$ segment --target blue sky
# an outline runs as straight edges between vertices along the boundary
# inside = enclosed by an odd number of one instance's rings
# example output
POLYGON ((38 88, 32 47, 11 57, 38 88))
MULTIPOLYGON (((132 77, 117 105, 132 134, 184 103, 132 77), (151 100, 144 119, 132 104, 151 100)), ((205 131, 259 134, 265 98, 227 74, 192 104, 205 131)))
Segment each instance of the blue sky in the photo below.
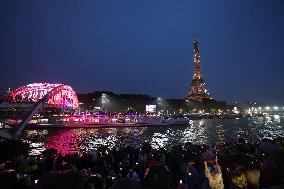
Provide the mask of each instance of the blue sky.
POLYGON ((3 92, 9 87, 14 88, 31 82, 57 82, 69 84, 79 93, 90 92, 97 90, 109 90, 118 93, 141 93, 168 98, 182 98, 186 96, 192 79, 193 61, 193 46, 194 34, 198 33, 200 43, 201 63, 203 74, 208 89, 215 99, 231 101, 238 100, 242 101, 252 99, 269 103, 282 103, 284 99, 284 21, 284 2, 280 0, 267 1, 263 0, 218 0, 214 1, 210 0, 197 1, 185 0, 176 1, 172 0, 121 0, 81 1, 77 0, 43 1, 11 1, 0 1, 0 61, 1 65, 0 88, 3 92))

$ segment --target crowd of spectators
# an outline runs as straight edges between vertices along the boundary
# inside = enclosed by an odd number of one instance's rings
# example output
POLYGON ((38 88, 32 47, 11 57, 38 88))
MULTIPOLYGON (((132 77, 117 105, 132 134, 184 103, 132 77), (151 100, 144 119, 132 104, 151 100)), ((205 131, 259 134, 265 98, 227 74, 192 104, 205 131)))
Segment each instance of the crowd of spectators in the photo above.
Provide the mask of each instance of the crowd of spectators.
POLYGON ((140 148, 128 146, 118 146, 111 149, 106 146, 102 146, 86 153, 82 153, 62 154, 55 149, 47 149, 39 156, 30 156, 23 154, 18 155, 9 159, 6 155, 0 161, 0 189, 11 188, 30 188, 51 189, 56 188, 73 189, 137 189, 141 188, 158 189, 251 189, 267 188, 274 186, 280 186, 284 184, 284 142, 283 138, 279 138, 272 140, 268 139, 264 139, 260 141, 254 142, 240 138, 233 141, 227 142, 223 144, 213 145, 204 145, 188 143, 165 147, 160 149, 153 149, 149 143, 142 143, 140 148))

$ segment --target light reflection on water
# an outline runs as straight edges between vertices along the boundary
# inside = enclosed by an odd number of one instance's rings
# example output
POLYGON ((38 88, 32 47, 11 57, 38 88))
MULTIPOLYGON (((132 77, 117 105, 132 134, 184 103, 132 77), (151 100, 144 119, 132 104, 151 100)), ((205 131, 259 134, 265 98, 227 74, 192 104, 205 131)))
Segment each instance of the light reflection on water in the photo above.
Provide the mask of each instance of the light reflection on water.
POLYGON ((216 143, 221 143, 232 138, 241 137, 249 139, 273 138, 279 136, 283 136, 284 132, 284 118, 277 116, 273 116, 269 117, 248 118, 240 119, 218 119, 198 120, 190 121, 190 125, 186 126, 156 127, 125 128, 96 128, 86 129, 82 128, 78 129, 59 129, 37 130, 26 130, 24 139, 30 143, 32 155, 37 155, 47 148, 54 148, 64 154, 78 152, 83 152, 97 148, 98 146, 105 145, 112 147, 123 145, 141 146, 142 142, 148 142, 155 148, 168 146, 180 143, 191 142, 199 144, 205 143, 209 144, 216 143))

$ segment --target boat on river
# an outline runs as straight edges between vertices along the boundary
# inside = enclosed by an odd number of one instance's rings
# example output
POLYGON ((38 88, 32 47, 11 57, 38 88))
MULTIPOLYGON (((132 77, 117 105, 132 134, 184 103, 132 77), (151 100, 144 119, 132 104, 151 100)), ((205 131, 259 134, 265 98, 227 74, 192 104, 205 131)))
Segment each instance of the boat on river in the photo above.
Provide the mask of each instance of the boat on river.
MULTIPOLYGON (((103 115, 89 116, 78 116, 62 116, 43 118, 41 117, 37 118, 33 118, 28 124, 27 129, 48 128, 89 128, 112 127, 140 127, 161 126, 185 126, 189 124, 189 119, 179 116, 163 117, 165 116, 107 116, 103 115)), ((10 125, 16 124, 14 120, 10 125)))

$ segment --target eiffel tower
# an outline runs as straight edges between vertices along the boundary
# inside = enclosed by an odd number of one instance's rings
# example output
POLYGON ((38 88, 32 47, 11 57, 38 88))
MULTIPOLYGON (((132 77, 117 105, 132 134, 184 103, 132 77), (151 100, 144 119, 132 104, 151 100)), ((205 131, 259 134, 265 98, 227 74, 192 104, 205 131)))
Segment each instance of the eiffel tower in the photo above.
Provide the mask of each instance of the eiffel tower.
POLYGON ((201 102, 204 100, 208 99, 212 99, 212 98, 207 90, 205 86, 205 83, 202 77, 200 62, 199 45, 199 43, 196 37, 193 44, 194 50, 194 64, 193 77, 190 89, 187 97, 185 98, 192 101, 197 101, 201 102))

